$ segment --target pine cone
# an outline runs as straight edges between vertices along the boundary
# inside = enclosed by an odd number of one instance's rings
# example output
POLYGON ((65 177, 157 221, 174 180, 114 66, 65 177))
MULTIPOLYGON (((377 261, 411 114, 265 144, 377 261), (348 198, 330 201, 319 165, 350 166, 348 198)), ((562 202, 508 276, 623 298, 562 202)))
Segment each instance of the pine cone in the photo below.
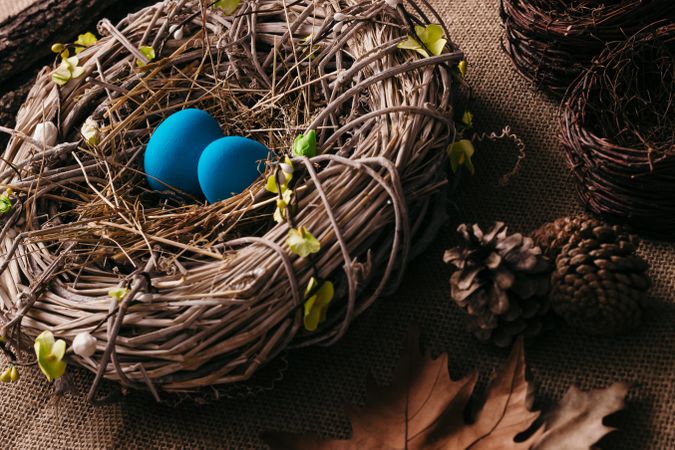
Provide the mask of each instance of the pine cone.
POLYGON ((598 220, 581 215, 574 217, 565 217, 543 226, 533 233, 534 240, 555 263, 555 270, 552 276, 551 307, 570 324, 592 334, 614 335, 638 326, 641 315, 641 303, 650 284, 647 274, 648 264, 634 253, 636 237, 630 235, 622 226, 605 224, 598 220))
POLYGON ((535 246, 532 239, 518 233, 509 235, 504 224, 498 221, 488 233, 483 233, 479 226, 460 225, 458 229, 461 239, 460 245, 445 252, 443 260, 456 268, 450 279, 451 298, 471 316, 470 329, 480 340, 491 341, 501 347, 508 347, 517 335, 533 336, 539 333, 543 327, 542 317, 549 311, 547 296, 549 289, 552 266, 546 258, 542 256, 540 248, 535 246))

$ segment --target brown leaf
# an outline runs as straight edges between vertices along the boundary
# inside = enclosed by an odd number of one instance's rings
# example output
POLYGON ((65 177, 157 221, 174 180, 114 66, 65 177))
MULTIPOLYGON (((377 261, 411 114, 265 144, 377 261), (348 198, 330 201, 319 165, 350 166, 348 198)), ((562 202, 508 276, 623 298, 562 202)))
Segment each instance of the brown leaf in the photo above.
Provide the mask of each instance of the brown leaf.
POLYGON ((602 421, 604 417, 618 411, 624 407, 624 401, 629 389, 628 385, 624 383, 616 383, 607 388, 588 391, 582 391, 574 386, 570 387, 557 408, 545 416, 545 432, 532 448, 536 450, 552 450, 562 448, 570 450, 587 450, 605 435, 615 429, 603 425, 602 421))
MULTIPOLYGON (((515 436, 528 429, 538 417, 540 413, 530 411, 532 400, 528 382, 525 378, 525 362, 522 338, 514 346, 508 362, 498 373, 488 387, 485 403, 473 424, 466 425, 460 416, 452 422, 439 423, 436 429, 428 434, 419 448, 455 449, 486 449, 507 448, 516 450, 527 449, 539 438, 542 430, 537 430, 530 438, 522 442, 514 442, 515 436)), ((470 390, 472 391, 477 377, 474 373, 470 390)))
POLYGON ((477 448, 527 448, 527 443, 522 444, 513 442, 514 436, 528 428, 539 414, 528 411, 528 386, 524 376, 524 360, 522 342, 515 346, 509 362, 490 385, 487 400, 475 423, 467 426, 464 421, 464 412, 478 378, 476 373, 458 381, 451 380, 447 368, 447 353, 434 360, 427 355, 420 355, 417 333, 411 333, 391 385, 386 387, 378 386, 371 381, 368 385, 366 407, 350 409, 349 414, 352 420, 352 438, 348 440, 325 440, 311 436, 302 436, 283 433, 266 434, 265 438, 273 449, 313 450, 388 449, 465 448, 473 444, 477 448))
POLYGON ((450 379, 447 368, 447 353, 435 360, 419 353, 418 332, 412 331, 390 386, 377 386, 371 379, 368 384, 366 407, 348 409, 352 424, 352 438, 348 440, 327 440, 314 436, 283 433, 269 433, 263 436, 273 449, 342 450, 370 449, 393 450, 450 449, 512 449, 517 450, 586 449, 611 429, 602 425, 602 417, 621 408, 627 389, 625 385, 617 384, 604 391, 582 392, 572 386, 558 409, 548 416, 545 426, 535 429, 526 440, 516 442, 515 437, 532 427, 539 414, 530 410, 532 395, 529 384, 525 378, 525 361, 522 339, 517 341, 507 362, 488 386, 485 403, 472 423, 465 423, 465 411, 478 379, 477 372, 456 382, 450 379))
POLYGON ((424 434, 440 418, 444 411, 455 410, 462 412, 471 393, 473 384, 467 389, 467 379, 456 383, 450 379, 447 368, 447 353, 435 360, 420 354, 418 332, 412 331, 409 336, 391 385, 386 387, 376 385, 371 378, 368 383, 366 408, 349 408, 349 414, 352 420, 352 438, 348 440, 324 440, 314 437, 290 435, 282 433, 268 434, 264 437, 273 449, 310 449, 314 450, 329 449, 400 449, 409 448, 409 442, 424 434), (453 401, 460 404, 458 408, 452 408, 453 401))

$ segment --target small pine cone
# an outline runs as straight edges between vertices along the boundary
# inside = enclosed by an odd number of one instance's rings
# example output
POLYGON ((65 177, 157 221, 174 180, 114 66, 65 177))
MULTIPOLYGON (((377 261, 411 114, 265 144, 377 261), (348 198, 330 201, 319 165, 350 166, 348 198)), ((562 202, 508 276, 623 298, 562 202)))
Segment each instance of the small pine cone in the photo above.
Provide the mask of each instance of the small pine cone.
POLYGON ((635 254, 635 238, 619 225, 608 225, 596 219, 581 215, 562 218, 543 226, 533 233, 534 240, 555 263, 555 269, 552 276, 551 305, 554 311, 560 315, 571 325, 592 334, 613 335, 621 333, 638 326, 641 316, 641 304, 650 283, 647 273, 648 265, 644 260, 635 254))
POLYGON ((543 320, 549 309, 548 296, 552 266, 548 260, 542 256, 540 248, 535 246, 532 239, 518 233, 508 235, 505 224, 498 222, 485 234, 478 225, 460 225, 458 229, 461 239, 458 246, 445 252, 444 261, 456 268, 450 279, 452 299, 472 317, 468 328, 481 340, 490 341, 501 347, 508 347, 517 335, 533 336, 539 333, 544 326, 543 320))

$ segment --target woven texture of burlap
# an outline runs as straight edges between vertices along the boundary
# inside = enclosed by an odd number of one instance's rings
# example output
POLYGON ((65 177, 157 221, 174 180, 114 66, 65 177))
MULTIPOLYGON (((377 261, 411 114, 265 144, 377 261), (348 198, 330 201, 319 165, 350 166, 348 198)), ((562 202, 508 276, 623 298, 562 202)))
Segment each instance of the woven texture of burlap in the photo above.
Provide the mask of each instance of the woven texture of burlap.
MULTIPOLYGON (((342 407, 345 403, 363 403, 367 375, 370 370, 379 382, 389 379, 410 320, 419 323, 433 352, 448 351, 452 376, 459 377, 474 369, 481 370, 483 383, 508 354, 476 343, 463 329, 462 316, 448 299, 449 269, 440 261, 443 250, 450 245, 458 220, 485 223, 504 219, 513 230, 528 231, 556 217, 579 211, 557 138, 556 106, 537 94, 515 72, 500 49, 501 30, 496 0, 437 1, 435 5, 446 19, 456 41, 465 50, 469 64, 469 80, 475 91, 474 111, 477 129, 498 131, 507 124, 527 143, 527 158, 519 175, 506 187, 497 186, 499 178, 513 166, 517 153, 511 145, 484 143, 477 146, 476 175, 465 180, 455 204, 448 205, 454 217, 430 250, 413 262, 398 293, 383 300, 355 322, 347 337, 335 347, 306 349, 288 354, 289 367, 277 388, 251 398, 221 401, 204 406, 186 403, 173 407, 157 404, 150 397, 136 393, 111 406, 95 407, 83 400, 91 376, 77 371, 73 383, 82 393, 78 396, 67 396, 57 403, 50 401, 50 388, 36 370, 24 369, 20 384, 0 386, 0 447, 21 449, 166 448, 264 448, 258 434, 265 430, 307 431, 334 437, 347 437, 350 428, 342 407)), ((675 246, 650 241, 641 245, 640 252, 651 264, 654 283, 642 328, 622 338, 588 337, 566 328, 550 333, 526 347, 529 368, 538 393, 537 406, 547 406, 560 398, 569 385, 574 383, 585 389, 605 387, 618 379, 634 383, 628 398, 628 409, 615 420, 620 429, 601 442, 604 449, 675 449, 675 356, 675 246)))

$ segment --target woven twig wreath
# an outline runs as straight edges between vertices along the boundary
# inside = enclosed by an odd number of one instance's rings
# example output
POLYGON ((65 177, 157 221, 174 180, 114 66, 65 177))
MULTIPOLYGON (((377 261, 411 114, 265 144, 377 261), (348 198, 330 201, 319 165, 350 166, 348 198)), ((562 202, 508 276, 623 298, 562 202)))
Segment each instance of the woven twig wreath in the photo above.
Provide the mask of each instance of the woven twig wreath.
MULTIPOLYGON (((434 196, 446 182, 446 147, 454 138, 453 105, 466 91, 456 66, 463 54, 450 42, 439 56, 424 57, 396 47, 417 25, 443 22, 426 4, 367 1, 324 2, 264 0, 242 4, 233 16, 194 1, 164 1, 132 15, 116 26, 105 20, 99 25, 100 41, 78 55, 86 74, 57 89, 46 70, 39 77, 18 117, 16 131, 4 154, 0 180, 16 192, 16 204, 4 219, 1 304, 5 337, 25 349, 43 329, 69 342, 80 332, 89 331, 99 340, 93 357, 69 356, 69 361, 97 373, 89 395, 93 401, 101 378, 113 380, 128 388, 187 393, 244 380, 289 345, 332 344, 344 334, 351 320, 398 283, 414 243, 425 239, 437 211, 434 196), (321 249, 312 259, 298 257, 285 245, 290 224, 272 221, 276 197, 266 190, 263 177, 242 194, 214 204, 180 202, 151 192, 142 173, 142 153, 152 131, 168 114, 187 107, 200 107, 215 116, 228 134, 244 134, 262 142, 280 157, 287 155, 298 132, 317 129, 319 154, 311 159, 295 157, 293 225, 306 227, 320 241, 321 249), (312 276, 333 282, 336 294, 324 321, 314 333, 303 329, 304 290, 312 276), (58 124, 62 144, 45 148, 29 138, 38 123, 49 120, 58 124), (88 117, 100 124, 100 138, 96 146, 86 145, 79 132, 88 117), (142 46, 151 46, 158 56, 143 66, 142 46), (120 302, 108 295, 111 287, 129 289, 120 302)), ((280 165, 269 160, 266 177, 280 165)))
POLYGON ((608 42, 624 39, 656 20, 671 17, 675 14, 675 3, 670 0, 623 0, 610 2, 593 0, 501 0, 501 16, 505 30, 504 49, 521 75, 533 82, 536 86, 552 96, 561 97, 575 78, 590 66, 592 59, 600 53, 608 42))
POLYGON ((607 48, 583 76, 570 89, 564 100, 561 118, 561 139, 566 150, 568 164, 575 176, 577 192, 584 205, 593 212, 611 220, 627 223, 639 230, 664 235, 671 238, 675 236, 675 109, 675 24, 651 28, 607 48))

